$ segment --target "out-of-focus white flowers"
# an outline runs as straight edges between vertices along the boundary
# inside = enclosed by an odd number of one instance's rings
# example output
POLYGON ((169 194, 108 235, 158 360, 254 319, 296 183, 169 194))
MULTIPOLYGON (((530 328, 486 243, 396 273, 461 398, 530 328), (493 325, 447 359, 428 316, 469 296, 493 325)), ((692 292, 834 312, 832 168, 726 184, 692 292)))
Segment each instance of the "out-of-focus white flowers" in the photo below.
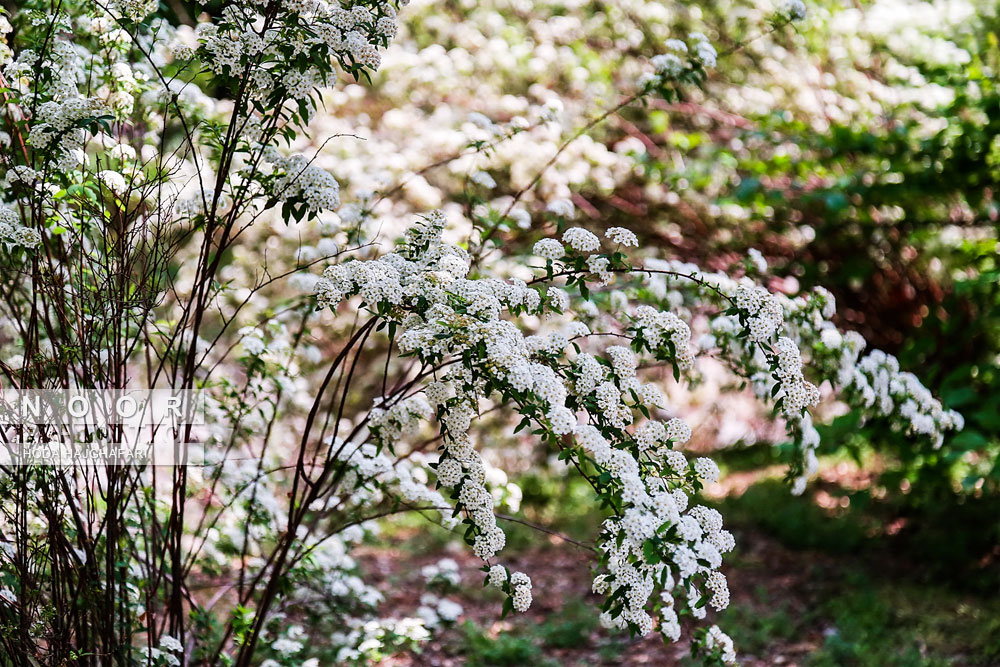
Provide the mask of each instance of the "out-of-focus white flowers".
POLYGON ((778 10, 780 16, 790 21, 800 20, 806 17, 807 11, 805 3, 801 0, 782 0, 778 10))

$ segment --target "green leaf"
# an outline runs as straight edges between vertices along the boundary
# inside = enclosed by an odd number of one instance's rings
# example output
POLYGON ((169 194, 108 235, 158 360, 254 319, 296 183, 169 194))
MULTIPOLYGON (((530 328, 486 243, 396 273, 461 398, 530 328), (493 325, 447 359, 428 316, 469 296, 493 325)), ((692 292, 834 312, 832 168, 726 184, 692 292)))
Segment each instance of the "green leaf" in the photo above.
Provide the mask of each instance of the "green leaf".
POLYGON ((644 558, 648 563, 653 564, 659 563, 661 560, 661 555, 654 540, 652 538, 646 540, 643 545, 643 554, 644 558))
POLYGON ((513 599, 511 597, 507 597, 503 604, 502 610, 501 619, 503 619, 509 614, 514 611, 513 603, 513 599))

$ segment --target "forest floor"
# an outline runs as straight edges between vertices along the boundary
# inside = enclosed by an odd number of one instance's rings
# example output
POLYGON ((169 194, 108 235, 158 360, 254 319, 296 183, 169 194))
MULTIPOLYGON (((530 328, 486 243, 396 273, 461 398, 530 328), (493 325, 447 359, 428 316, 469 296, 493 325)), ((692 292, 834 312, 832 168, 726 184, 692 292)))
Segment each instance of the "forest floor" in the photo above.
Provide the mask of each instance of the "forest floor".
MULTIPOLYGON (((737 539, 737 549, 725 559, 732 601, 728 610, 711 618, 735 639, 741 665, 877 666, 1000 665, 1000 607, 995 590, 960 587, 927 576, 910 554, 871 540, 873 521, 863 521, 863 514, 831 517, 823 504, 839 508, 844 504, 821 485, 804 499, 793 498, 775 480, 741 483, 738 475, 720 503, 737 539)), ((387 616, 412 616, 427 588, 420 569, 446 557, 459 562, 463 585, 444 597, 462 604, 463 613, 456 623, 438 632, 422 649, 381 663, 396 666, 476 666, 693 665, 685 641, 666 646, 655 632, 647 638, 630 638, 627 633, 609 633, 597 624, 596 596, 591 594, 591 552, 553 535, 534 533, 532 539, 517 535, 522 526, 507 524, 514 541, 504 552, 504 564, 532 575, 534 603, 527 613, 500 619, 502 594, 482 585, 481 563, 464 546, 428 538, 426 525, 397 526, 389 535, 392 547, 366 551, 362 564, 385 592, 387 616)), ((881 531, 898 532, 899 525, 881 531)))

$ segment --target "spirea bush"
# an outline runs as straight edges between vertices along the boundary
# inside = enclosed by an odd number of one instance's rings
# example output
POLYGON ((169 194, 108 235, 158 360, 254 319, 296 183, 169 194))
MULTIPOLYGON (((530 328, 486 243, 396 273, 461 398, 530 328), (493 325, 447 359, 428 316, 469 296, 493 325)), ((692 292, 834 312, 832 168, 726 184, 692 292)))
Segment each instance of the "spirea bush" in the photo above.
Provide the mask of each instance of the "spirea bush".
MULTIPOLYGON (((378 518, 412 512, 463 539, 482 564, 484 585, 503 591, 502 614, 527 611, 541 590, 503 562, 506 537, 497 505, 516 507, 519 490, 481 456, 481 417, 499 413, 511 432, 526 432, 589 484, 606 518, 593 546, 595 572, 566 575, 592 578, 602 624, 675 642, 688 630, 694 651, 708 662, 733 663, 738 649, 710 618, 730 602, 722 558, 736 545, 719 512, 698 503, 701 490, 720 476, 714 461, 684 452, 692 433, 647 371, 667 367, 684 384, 704 358, 718 359, 786 427, 793 445, 788 478, 800 493, 816 469, 817 433, 811 411, 826 395, 933 447, 963 423, 892 358, 833 326, 834 297, 822 288, 793 298, 764 288, 766 261, 751 252, 741 274, 712 272, 640 247, 635 233, 621 226, 573 226, 578 207, 570 197, 541 204, 526 197, 573 142, 625 107, 681 99, 740 45, 719 49, 699 31, 668 37, 657 53, 627 54, 639 76, 552 155, 516 195, 499 202, 488 197, 497 182, 489 172, 470 166, 461 197, 470 225, 437 210, 413 217, 406 229, 380 228, 376 205, 399 190, 391 184, 345 201, 338 181, 306 147, 335 139, 309 134, 326 90, 370 79, 398 28, 394 2, 241 1, 180 28, 156 14, 157 3, 137 1, 43 3, 32 0, 0 20, 2 89, 0 373, 11 388, 200 389, 208 395, 208 423, 179 429, 178 440, 204 444, 208 461, 199 467, 6 467, 0 481, 0 642, 18 664, 322 664, 364 662, 415 646, 462 614, 448 594, 467 582, 446 562, 423 571, 429 588, 413 618, 380 616, 381 593, 365 580, 354 549, 378 538, 378 518), (502 242, 512 230, 535 235, 525 249, 502 242), (323 237, 309 245, 300 236, 311 223, 323 237)), ((471 120, 493 138, 472 143, 463 155, 485 155, 531 131, 559 111, 553 103, 534 120, 471 120)), ((759 32, 782 30, 805 13, 799 2, 778 7, 759 32)))

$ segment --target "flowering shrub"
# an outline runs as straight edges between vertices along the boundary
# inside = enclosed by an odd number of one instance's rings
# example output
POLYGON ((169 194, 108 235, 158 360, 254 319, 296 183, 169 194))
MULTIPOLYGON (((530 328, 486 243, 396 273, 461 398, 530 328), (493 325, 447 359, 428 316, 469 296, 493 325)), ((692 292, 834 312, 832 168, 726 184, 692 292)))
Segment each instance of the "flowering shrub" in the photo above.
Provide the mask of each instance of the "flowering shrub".
MULTIPOLYGON (((3 641, 11 654, 55 665, 89 652, 147 664, 326 664, 370 661, 413 646, 462 614, 460 605, 429 593, 409 618, 380 618, 381 592, 364 580, 355 546, 378 537, 378 518, 412 512, 462 537, 482 564, 485 583, 506 595, 502 613, 527 611, 533 602, 530 573, 513 571, 502 562, 506 536, 498 506, 517 507, 520 489, 481 455, 479 421, 489 411, 508 415, 513 432, 527 430, 589 484, 607 517, 594 548, 602 624, 677 641, 686 615, 699 621, 729 605, 728 584, 719 567, 735 543, 718 511, 697 503, 700 490, 720 476, 715 462, 683 451, 692 431, 645 373, 649 366, 669 366, 677 383, 694 376, 701 358, 721 360, 786 425, 795 442, 789 473, 800 492, 815 469, 818 437, 810 412, 826 388, 867 416, 934 443, 962 423, 894 360, 833 326, 834 298, 822 289, 792 299, 769 291, 749 273, 737 277, 646 254, 628 228, 572 226, 578 209, 570 190, 541 201, 527 196, 575 140, 627 105, 683 99, 723 57, 702 32, 669 39, 648 59, 630 56, 636 75, 619 103, 587 122, 512 197, 489 199, 499 175, 469 163, 460 197, 469 214, 457 222, 438 209, 382 230, 376 208, 395 192, 354 190, 348 202, 338 180, 307 147, 325 87, 339 87, 338 77, 370 80, 396 31, 397 4, 310 2, 235 2, 193 27, 170 25, 149 2, 25 4, 3 29, 0 236, 3 240, 2 374, 13 387, 202 389, 209 395, 207 424, 178 428, 177 439, 205 444, 206 465, 194 467, 11 467, 0 481, 0 493, 14 501, 0 515, 3 641), (508 231, 535 229, 531 252, 500 243, 508 231), (314 245, 301 238, 319 228, 314 245)), ((473 161, 529 137, 560 111, 552 100, 532 119, 470 120, 484 135, 459 156, 473 161)), ((696 651, 710 661, 735 662, 733 642, 713 624, 692 634, 696 651)), ((802 15, 801 3, 785 3, 762 30, 779 30, 802 15)), ((430 586, 457 585, 462 579, 449 564, 424 572, 430 586)), ((767 269, 760 254, 749 256, 758 273, 767 269)), ((377 181, 362 163, 355 179, 377 181)))

